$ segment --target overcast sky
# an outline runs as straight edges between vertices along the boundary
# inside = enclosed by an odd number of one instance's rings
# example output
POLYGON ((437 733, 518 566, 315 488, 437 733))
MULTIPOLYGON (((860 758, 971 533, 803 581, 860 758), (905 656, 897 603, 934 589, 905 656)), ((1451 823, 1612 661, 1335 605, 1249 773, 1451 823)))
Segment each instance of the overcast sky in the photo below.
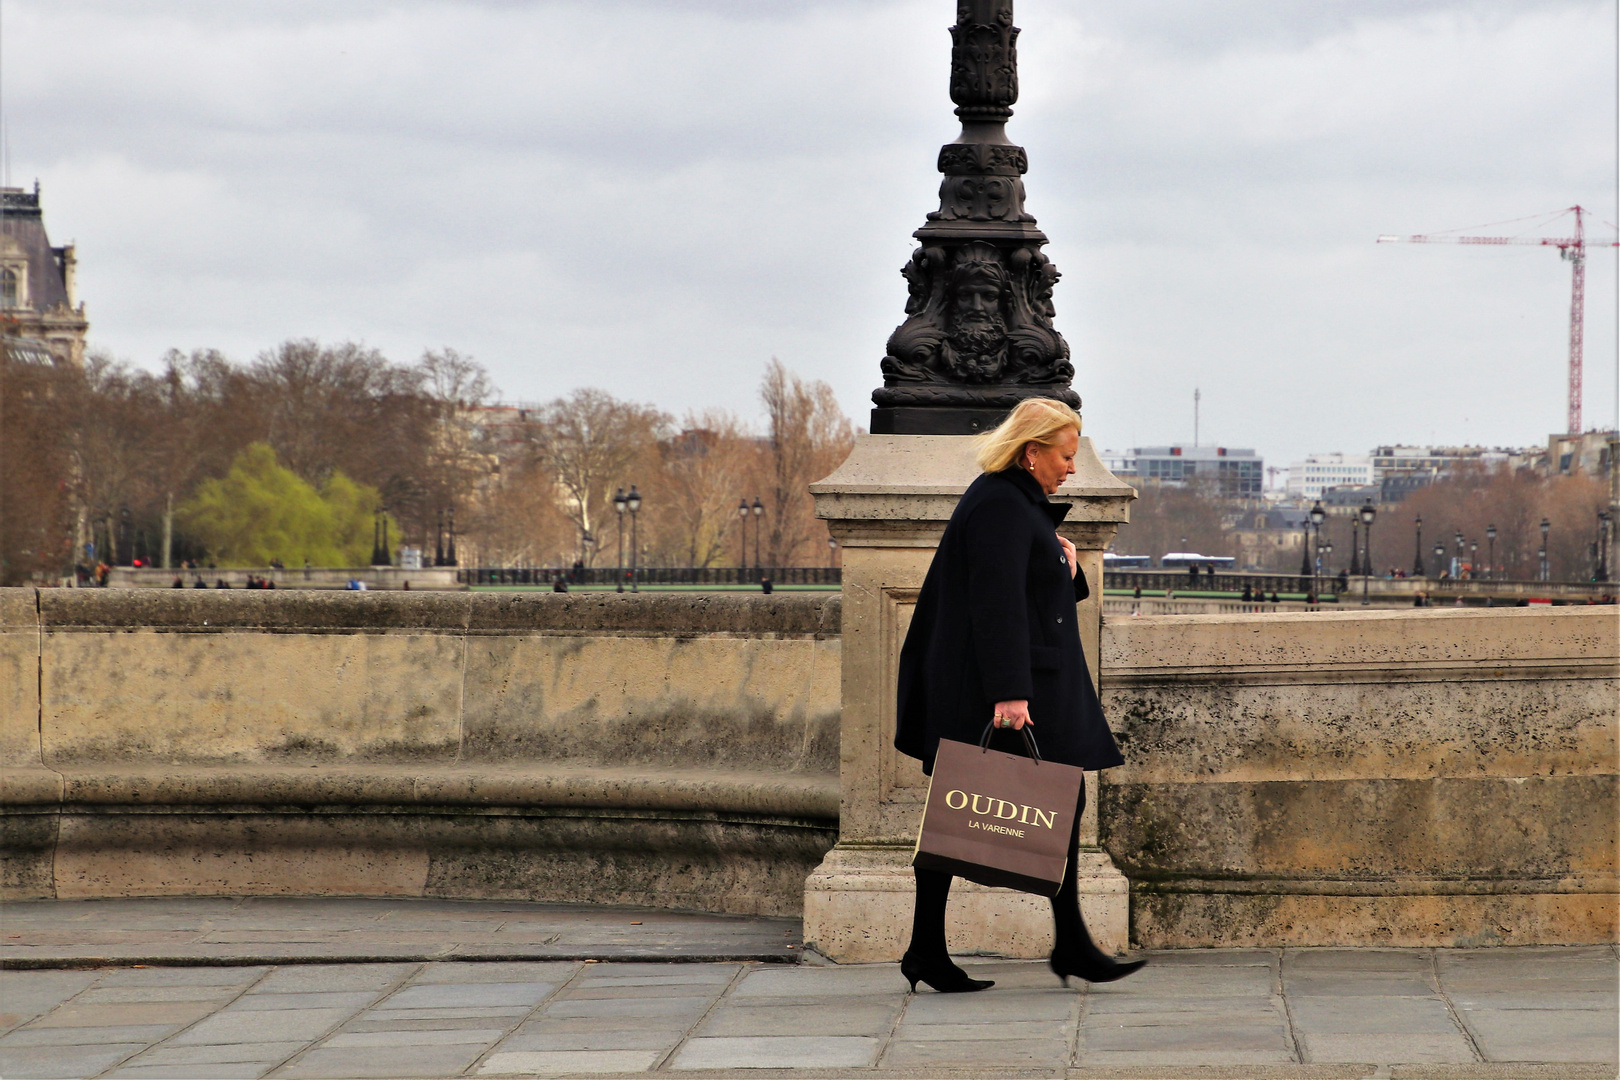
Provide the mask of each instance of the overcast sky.
MULTIPOLYGON (((950 0, 742 0, 546 3, 455 0, 3 0, 0 76, 10 183, 41 181, 52 242, 77 241, 93 344, 145 365, 170 348, 216 347, 244 360, 290 336, 364 340, 401 362, 448 344, 486 363, 507 400, 539 401, 588 384, 677 413, 718 404, 756 420, 760 370, 771 356, 834 387, 849 414, 864 425, 886 337, 901 318, 910 234, 937 205, 936 147, 958 133, 947 94, 950 0)), ((1375 245, 1378 234, 1433 232, 1544 214, 1578 203, 1616 222, 1616 3, 1515 0, 1018 0, 1022 95, 1008 133, 1029 150, 1028 199, 1059 269, 1058 326, 1073 346, 1088 432, 1102 449, 1192 440, 1192 390, 1203 388, 1202 442, 1255 447, 1275 466, 1312 451, 1362 451, 1384 441, 1533 445, 1564 425, 1570 269, 1550 248, 1375 245)), ((1616 422, 1616 252, 1606 248, 1588 260, 1586 426, 1616 422)), ((1481 233, 1567 234, 1569 219, 1484 228, 1481 233)))

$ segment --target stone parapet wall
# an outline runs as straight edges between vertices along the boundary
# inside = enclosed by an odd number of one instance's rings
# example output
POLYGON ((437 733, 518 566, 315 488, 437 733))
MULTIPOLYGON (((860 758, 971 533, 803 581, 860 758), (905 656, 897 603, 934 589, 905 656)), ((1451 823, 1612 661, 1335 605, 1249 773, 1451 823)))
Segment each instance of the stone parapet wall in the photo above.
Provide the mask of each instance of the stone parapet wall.
POLYGON ((836 838, 840 598, 831 596, 222 592, 218 591, 0 590, 0 800, 4 805, 2 894, 10 897, 262 892, 510 897, 604 901, 772 914, 797 911, 804 876, 836 838))
MULTIPOLYGON (((737 912, 798 913, 805 879, 838 835, 841 605, 837 595, 343 593, 0 589, 0 897, 277 893, 458 896, 607 901, 737 912)), ((1614 940, 1619 649, 1613 608, 1107 617, 1101 643, 1102 696, 1129 763, 1101 775, 1100 843, 1130 880, 1131 935, 1141 946, 1547 943, 1614 940)))
POLYGON ((1132 937, 1142 946, 1321 945, 1448 945, 1604 942, 1616 937, 1617 704, 1620 700, 1620 624, 1612 607, 1456 612, 1368 612, 1217 616, 1109 617, 1103 634, 1102 697, 1129 763, 1103 776, 1100 840, 1132 882, 1132 937))

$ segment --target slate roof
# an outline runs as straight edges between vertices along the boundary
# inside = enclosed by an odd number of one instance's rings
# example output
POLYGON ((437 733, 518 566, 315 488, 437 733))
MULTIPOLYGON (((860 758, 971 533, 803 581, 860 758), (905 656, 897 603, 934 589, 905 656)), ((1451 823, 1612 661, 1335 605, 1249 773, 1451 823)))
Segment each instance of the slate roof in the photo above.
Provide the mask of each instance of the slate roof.
POLYGON ((58 304, 66 304, 68 299, 58 250, 51 246, 43 223, 38 183, 32 193, 18 188, 0 188, 0 234, 14 239, 27 257, 29 269, 28 293, 31 310, 44 311, 58 304))

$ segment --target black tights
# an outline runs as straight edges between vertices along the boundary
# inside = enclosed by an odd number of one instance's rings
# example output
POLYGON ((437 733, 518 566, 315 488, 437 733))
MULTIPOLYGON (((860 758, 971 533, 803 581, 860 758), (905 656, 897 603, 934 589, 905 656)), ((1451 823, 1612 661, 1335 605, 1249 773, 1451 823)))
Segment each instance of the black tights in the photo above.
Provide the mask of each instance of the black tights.
MULTIPOLYGON (((946 956, 945 915, 953 875, 943 871, 915 868, 916 896, 911 944, 907 952, 917 958, 946 956)), ((1078 904, 1078 858, 1080 819, 1084 809, 1084 788, 1082 784, 1069 842, 1065 874, 1058 893, 1052 898, 1055 932, 1055 950, 1061 955, 1077 949, 1086 954, 1097 952, 1083 923, 1078 904)))

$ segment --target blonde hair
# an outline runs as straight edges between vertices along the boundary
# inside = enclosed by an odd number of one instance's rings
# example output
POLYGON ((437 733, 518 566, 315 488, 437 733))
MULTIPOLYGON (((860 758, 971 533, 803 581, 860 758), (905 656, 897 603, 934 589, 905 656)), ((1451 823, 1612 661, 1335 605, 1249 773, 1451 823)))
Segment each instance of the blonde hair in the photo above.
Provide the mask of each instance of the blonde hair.
POLYGON ((1078 434, 1081 429, 1081 417, 1076 411, 1061 401, 1045 398, 1028 398, 1019 403, 998 427, 975 437, 976 462, 984 472, 999 472, 1013 465, 1022 453, 1025 446, 1032 442, 1044 447, 1053 445, 1062 431, 1072 429, 1078 434))

